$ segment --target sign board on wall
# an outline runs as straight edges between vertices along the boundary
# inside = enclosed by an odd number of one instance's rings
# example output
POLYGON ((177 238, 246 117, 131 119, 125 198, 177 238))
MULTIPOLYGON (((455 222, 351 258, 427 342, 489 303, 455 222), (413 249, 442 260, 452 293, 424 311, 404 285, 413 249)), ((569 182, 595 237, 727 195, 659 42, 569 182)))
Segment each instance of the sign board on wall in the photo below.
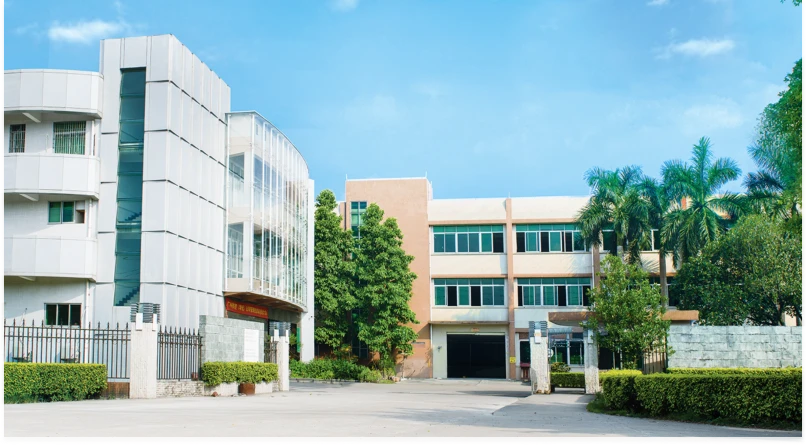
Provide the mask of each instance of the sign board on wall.
POLYGON ((259 362, 259 337, 260 331, 252 329, 244 329, 244 356, 243 361, 248 362, 259 362))
POLYGON ((227 298, 225 301, 227 311, 234 312, 239 314, 252 316, 267 319, 269 318, 267 308, 247 303, 238 302, 227 298))

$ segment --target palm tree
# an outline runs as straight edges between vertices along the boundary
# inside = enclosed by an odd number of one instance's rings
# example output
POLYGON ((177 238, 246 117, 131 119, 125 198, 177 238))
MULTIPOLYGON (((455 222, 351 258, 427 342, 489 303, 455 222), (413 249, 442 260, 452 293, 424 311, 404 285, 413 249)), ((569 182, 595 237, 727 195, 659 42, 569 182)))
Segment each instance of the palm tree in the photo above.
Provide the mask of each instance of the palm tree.
POLYGON ((793 157, 794 153, 772 138, 760 138, 759 143, 748 148, 749 153, 759 167, 759 171, 750 173, 745 177, 744 184, 748 190, 749 205, 757 212, 785 220, 800 217, 800 207, 801 193, 798 163, 793 157))
POLYGON ((676 203, 666 216, 662 230, 662 238, 675 247, 675 259, 678 264, 690 257, 699 254, 706 243, 716 239, 727 230, 729 222, 742 213, 744 207, 741 197, 733 193, 719 193, 722 187, 730 181, 739 178, 741 171, 736 162, 729 158, 719 158, 714 161, 709 138, 703 137, 694 145, 691 165, 679 160, 667 161, 662 168, 662 176, 670 197, 676 203))
MULTIPOLYGON (((655 229, 660 230, 663 226, 667 215, 673 207, 673 201, 670 197, 668 187, 660 181, 650 177, 644 177, 639 187, 644 197, 648 202, 650 206, 649 218, 651 226, 655 229)), ((674 250, 673 246, 669 245, 668 241, 663 235, 661 230, 660 237, 660 245, 658 246, 659 262, 659 272, 661 291, 662 295, 668 299, 668 292, 666 258, 669 252, 674 250)))
POLYGON ((651 230, 649 218, 650 205, 641 195, 639 186, 643 176, 639 166, 628 166, 612 171, 595 167, 586 172, 585 178, 592 191, 592 195, 588 203, 582 208, 577 216, 581 236, 587 244, 597 249, 601 246, 603 230, 612 224, 617 246, 622 248, 628 263, 640 263, 640 252, 651 238, 651 230))

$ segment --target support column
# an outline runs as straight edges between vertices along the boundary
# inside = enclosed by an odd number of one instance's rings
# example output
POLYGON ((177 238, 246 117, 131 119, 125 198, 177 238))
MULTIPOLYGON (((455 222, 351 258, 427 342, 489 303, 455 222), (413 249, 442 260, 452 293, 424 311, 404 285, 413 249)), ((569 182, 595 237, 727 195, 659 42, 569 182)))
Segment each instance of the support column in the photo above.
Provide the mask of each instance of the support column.
POLYGON ((584 363, 585 385, 585 394, 595 394, 600 392, 598 362, 598 346, 594 343, 593 332, 590 330, 585 330, 584 337, 584 363))
POLYGON ((532 394, 550 394, 551 390, 550 381, 548 347, 548 338, 542 337, 540 331, 536 329, 534 337, 530 339, 530 348, 531 354, 530 373, 532 394))
POLYGON ((277 343, 277 362, 279 379, 278 380, 279 391, 289 391, 290 380, 289 357, 289 342, 288 333, 284 336, 280 337, 277 343))
POLYGON ((131 354, 129 358, 130 374, 129 399, 152 399, 157 397, 157 371, 158 323, 142 323, 142 314, 137 313, 137 320, 131 330, 131 354))

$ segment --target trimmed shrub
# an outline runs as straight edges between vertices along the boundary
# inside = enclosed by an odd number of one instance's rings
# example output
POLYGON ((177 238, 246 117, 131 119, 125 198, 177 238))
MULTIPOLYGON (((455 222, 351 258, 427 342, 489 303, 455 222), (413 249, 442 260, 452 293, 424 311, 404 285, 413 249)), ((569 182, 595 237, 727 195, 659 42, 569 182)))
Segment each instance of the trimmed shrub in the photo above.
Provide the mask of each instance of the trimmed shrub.
POLYGON ((666 372, 670 374, 703 375, 726 374, 757 375, 769 375, 802 374, 802 368, 789 367, 791 368, 668 368, 666 372))
POLYGON ((781 373, 767 375, 715 374, 711 375, 657 374, 636 377, 634 381, 636 397, 641 407, 653 416, 687 413, 708 419, 721 418, 751 422, 784 421, 800 423, 802 418, 802 376, 798 373, 781 373))
POLYGON ((60 401, 83 400, 98 394, 107 387, 107 367, 102 364, 72 364, 50 363, 4 363, 4 403, 14 403, 44 401, 60 401))
POLYGON ((570 366, 567 364, 563 362, 554 362, 556 363, 551 363, 550 368, 550 372, 566 372, 564 373, 570 372, 570 366))
POLYGON ((381 371, 377 370, 369 369, 371 368, 362 367, 362 368, 358 375, 358 380, 362 382, 377 383, 383 379, 381 371))
POLYGON ((349 360, 337 359, 325 359, 317 358, 306 363, 295 360, 290 360, 290 373, 292 378, 305 378, 329 380, 334 379, 377 383, 383 379, 382 371, 359 365, 349 360))
POLYGON ((602 391, 601 395, 605 404, 608 409, 619 410, 632 409, 636 407, 635 379, 642 375, 640 371, 634 370, 612 370, 600 374, 600 378, 602 391))
POLYGON ((272 363, 252 362, 207 362, 202 365, 202 379, 207 386, 216 386, 222 383, 249 383, 270 382, 278 379, 278 370, 277 365, 272 363))
POLYGON ((550 372, 550 381, 552 386, 564 388, 585 388, 585 377, 584 372, 550 372))

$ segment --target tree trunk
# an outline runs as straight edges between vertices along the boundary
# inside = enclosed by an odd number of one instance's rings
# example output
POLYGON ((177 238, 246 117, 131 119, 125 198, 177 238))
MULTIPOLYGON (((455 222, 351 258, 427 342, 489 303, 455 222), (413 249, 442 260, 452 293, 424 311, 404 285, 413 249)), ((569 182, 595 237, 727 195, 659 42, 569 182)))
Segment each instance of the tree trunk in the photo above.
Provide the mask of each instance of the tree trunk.
POLYGON ((668 305, 668 294, 667 275, 666 252, 661 249, 659 253, 659 271, 661 292, 667 301, 667 307, 668 305))

